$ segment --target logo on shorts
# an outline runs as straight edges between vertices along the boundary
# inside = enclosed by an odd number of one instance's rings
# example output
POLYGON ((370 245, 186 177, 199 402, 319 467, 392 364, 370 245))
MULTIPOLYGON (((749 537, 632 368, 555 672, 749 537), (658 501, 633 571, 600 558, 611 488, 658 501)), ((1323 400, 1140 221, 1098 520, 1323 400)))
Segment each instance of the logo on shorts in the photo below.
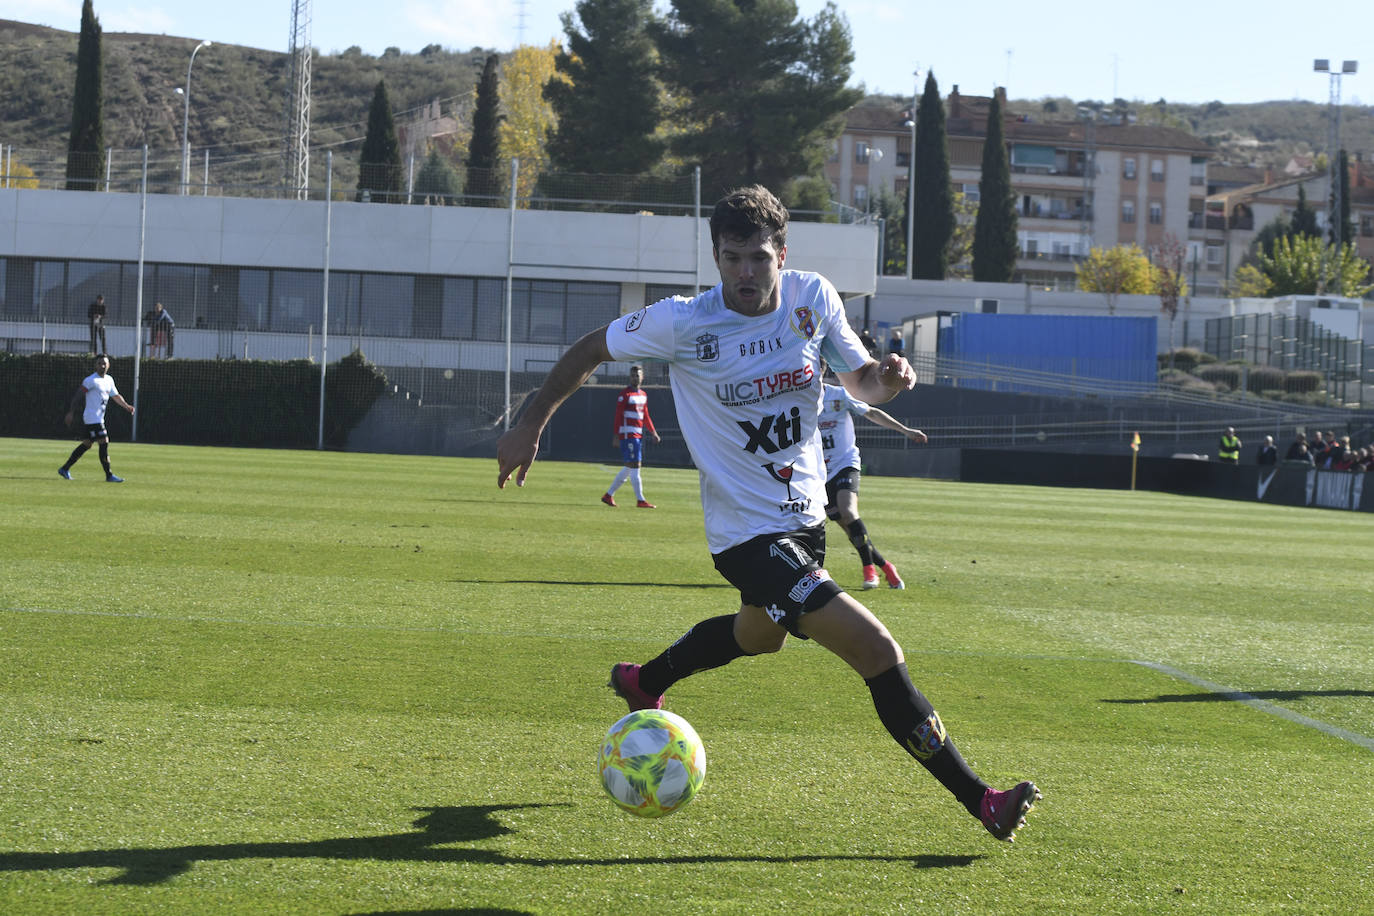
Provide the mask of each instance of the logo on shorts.
POLYGON ((792 588, 788 594, 789 599, 798 604, 802 604, 819 585, 830 578, 827 571, 823 569, 819 569, 806 573, 792 588))
POLYGON ((764 608, 766 614, 776 623, 781 623, 787 613, 775 604, 770 604, 764 608))
POLYGON ((695 338, 696 359, 700 362, 712 362, 717 361, 720 355, 719 339, 717 335, 710 333, 703 333, 695 338))
POLYGON ((639 329, 643 322, 647 308, 638 311, 632 314, 626 319, 624 328, 627 333, 635 332, 639 329))

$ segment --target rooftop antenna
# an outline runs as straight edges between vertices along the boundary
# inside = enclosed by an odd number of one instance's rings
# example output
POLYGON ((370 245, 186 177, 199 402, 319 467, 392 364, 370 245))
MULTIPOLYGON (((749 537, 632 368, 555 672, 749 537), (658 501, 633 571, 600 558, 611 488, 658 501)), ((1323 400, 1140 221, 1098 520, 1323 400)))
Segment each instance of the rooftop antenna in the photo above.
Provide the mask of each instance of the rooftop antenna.
POLYGON ((297 199, 304 200, 308 198, 312 50, 310 41, 311 21, 310 0, 292 0, 291 29, 287 65, 283 170, 283 185, 289 192, 293 191, 297 199))

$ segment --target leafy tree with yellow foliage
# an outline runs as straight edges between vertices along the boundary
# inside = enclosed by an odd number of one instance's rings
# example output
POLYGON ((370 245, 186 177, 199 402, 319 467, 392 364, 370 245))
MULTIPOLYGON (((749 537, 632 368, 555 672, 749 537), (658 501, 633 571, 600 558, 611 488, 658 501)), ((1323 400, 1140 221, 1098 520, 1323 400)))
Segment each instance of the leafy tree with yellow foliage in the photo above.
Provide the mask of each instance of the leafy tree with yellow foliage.
POLYGON ((1077 266, 1076 273, 1079 290, 1103 293, 1107 299, 1109 314, 1114 314, 1117 300, 1121 294, 1152 294, 1157 292, 1158 284, 1154 268, 1145 252, 1136 244, 1105 249, 1095 247, 1090 250, 1088 257, 1077 266))
POLYGON ((545 86, 552 80, 564 80, 554 66, 560 50, 556 42, 551 41, 547 47, 520 46, 506 57, 501 66, 500 94, 504 115, 498 130, 500 151, 504 160, 519 159, 517 198, 526 199, 531 195, 541 173, 548 169, 547 136, 557 123, 552 105, 545 98, 545 86))

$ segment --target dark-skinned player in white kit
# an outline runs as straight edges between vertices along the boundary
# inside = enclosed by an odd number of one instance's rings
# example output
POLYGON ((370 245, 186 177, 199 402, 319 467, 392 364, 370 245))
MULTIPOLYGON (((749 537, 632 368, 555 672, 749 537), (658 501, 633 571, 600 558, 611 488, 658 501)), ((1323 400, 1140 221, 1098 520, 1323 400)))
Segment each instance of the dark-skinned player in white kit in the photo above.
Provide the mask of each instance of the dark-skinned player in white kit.
POLYGON ((677 681, 746 656, 779 651, 788 635, 813 640, 841 658, 865 680, 881 722, 901 747, 931 773, 995 838, 1011 841, 1040 792, 1030 780, 1000 792, 983 783, 962 757, 929 700, 911 682, 901 648, 877 616, 835 583, 824 568, 826 474, 817 422, 822 400, 821 361, 824 357, 848 393, 869 404, 884 403, 915 382, 907 359, 894 354, 875 362, 849 326, 838 294, 829 281, 815 273, 785 270, 788 212, 767 189, 753 186, 734 190, 716 204, 710 219, 713 253, 722 283, 697 296, 668 298, 585 335, 560 358, 515 425, 498 442, 498 487, 513 476, 521 487, 536 456, 540 434, 560 404, 604 362, 657 359, 671 364, 670 378, 681 428, 699 475, 707 541, 717 569, 741 594, 738 611, 700 621, 658 656, 642 665, 619 662, 611 670, 611 685, 632 709, 663 708, 663 694, 677 681))

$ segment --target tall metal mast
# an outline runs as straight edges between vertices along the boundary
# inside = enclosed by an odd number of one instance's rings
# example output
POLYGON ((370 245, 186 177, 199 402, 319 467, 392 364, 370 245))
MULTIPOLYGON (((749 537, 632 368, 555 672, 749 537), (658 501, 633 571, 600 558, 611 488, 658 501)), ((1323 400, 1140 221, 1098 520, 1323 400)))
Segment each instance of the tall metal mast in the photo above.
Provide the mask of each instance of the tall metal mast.
POLYGON ((308 197, 312 50, 310 41, 311 21, 310 0, 292 0, 291 30, 287 65, 283 173, 283 184, 288 192, 302 200, 308 197))

